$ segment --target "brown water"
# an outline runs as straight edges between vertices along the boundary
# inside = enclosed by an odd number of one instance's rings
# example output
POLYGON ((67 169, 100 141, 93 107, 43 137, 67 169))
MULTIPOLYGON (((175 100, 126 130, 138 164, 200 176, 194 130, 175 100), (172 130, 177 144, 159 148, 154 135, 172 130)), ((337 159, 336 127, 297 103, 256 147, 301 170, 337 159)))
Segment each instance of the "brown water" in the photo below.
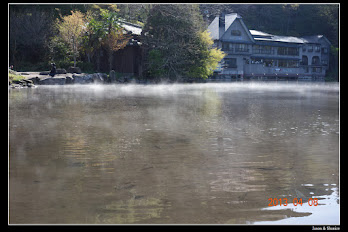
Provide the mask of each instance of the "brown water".
MULTIPOLYGON (((289 218, 304 222, 324 206, 339 214, 339 128, 338 85, 299 83, 224 83, 218 84, 168 85, 145 86, 125 85, 40 86, 34 89, 9 90, 9 222, 15 224, 95 224, 177 224, 239 224, 263 222, 277 222, 289 218), (270 209, 268 198, 287 198, 291 204, 295 197, 302 198, 304 203, 313 196, 317 196, 320 205, 304 212, 286 208, 270 209), (336 196, 330 203, 324 202, 325 196, 336 196)), ((310 224, 323 224, 328 216, 324 214, 310 224)), ((330 214, 333 224, 339 224, 339 216, 330 214)))

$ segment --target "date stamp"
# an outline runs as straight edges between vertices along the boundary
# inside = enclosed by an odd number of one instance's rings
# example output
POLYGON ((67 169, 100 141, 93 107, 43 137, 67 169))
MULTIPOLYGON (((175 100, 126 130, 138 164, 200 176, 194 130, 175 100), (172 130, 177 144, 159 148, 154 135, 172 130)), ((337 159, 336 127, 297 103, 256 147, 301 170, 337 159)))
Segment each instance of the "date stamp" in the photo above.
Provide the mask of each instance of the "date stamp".
MULTIPOLYGON (((286 198, 268 198, 269 203, 268 206, 278 206, 276 205, 283 206, 287 206, 288 204, 288 199, 286 198)), ((294 206, 300 205, 301 207, 304 204, 302 198, 294 198, 292 202, 294 206)), ((316 198, 309 198, 307 203, 308 203, 309 206, 318 206, 318 199, 316 198)))

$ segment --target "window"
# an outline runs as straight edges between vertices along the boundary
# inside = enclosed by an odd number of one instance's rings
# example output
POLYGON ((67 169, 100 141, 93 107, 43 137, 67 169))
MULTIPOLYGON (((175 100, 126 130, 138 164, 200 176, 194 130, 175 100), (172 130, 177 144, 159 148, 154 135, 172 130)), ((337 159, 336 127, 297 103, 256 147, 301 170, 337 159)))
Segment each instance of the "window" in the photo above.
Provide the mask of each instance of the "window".
POLYGON ((271 46, 255 45, 253 45, 253 53, 258 54, 274 54, 274 51, 271 46))
POLYGON ((222 50, 224 51, 228 51, 232 50, 232 44, 230 43, 223 42, 222 45, 222 50))
POLYGON ((224 59, 225 61, 225 66, 228 68, 237 68, 237 59, 235 58, 226 58, 224 59))
POLYGON ((303 54, 302 59, 301 65, 308 65, 308 57, 304 55, 303 54))
POLYGON ((286 55, 287 53, 287 48, 285 47, 278 47, 278 55, 286 55))
POLYGON ((263 49, 261 51, 262 54, 271 54, 271 46, 263 46, 263 49))
POLYGON ((315 73, 321 73, 322 72, 322 68, 320 67, 312 67, 312 72, 315 73))
POLYGON ((253 53, 259 54, 261 49, 259 48, 262 46, 257 45, 253 45, 252 49, 253 47, 253 53))
POLYGON ((326 65, 327 66, 328 65, 328 61, 326 60, 322 60, 322 65, 326 65))
POLYGON ((299 54, 298 49, 299 48, 289 47, 288 50, 288 55, 292 55, 297 56, 299 54))
POLYGON ((299 63, 298 62, 297 60, 289 60, 288 63, 288 67, 291 68, 297 68, 299 63))
POLYGON ((305 52, 306 51, 306 47, 305 44, 302 48, 302 51, 305 52))
POLYGON ((264 59, 264 66, 269 67, 275 66, 275 64, 274 60, 270 59, 264 59))
POLYGON ((287 67, 287 61, 285 60, 279 60, 278 63, 278 67, 287 67))
POLYGON ((251 64, 262 64, 263 62, 264 61, 260 58, 251 58, 251 64))
POLYGON ((278 67, 291 68, 295 68, 299 67, 299 62, 296 60, 279 60, 278 63, 278 67))
POLYGON ((231 35, 234 36, 241 36, 241 32, 238 30, 231 30, 231 35))
POLYGON ((320 65, 320 60, 318 56, 314 56, 312 59, 312 65, 320 65))
POLYGON ((236 50, 235 48, 236 52, 248 52, 249 51, 248 46, 247 44, 236 44, 236 50))
POLYGON ((320 52, 321 48, 320 50, 320 46, 316 45, 318 46, 315 46, 315 52, 320 52))
POLYGON ((328 48, 326 47, 322 47, 322 51, 321 49, 322 53, 327 54, 328 52, 328 48))
POLYGON ((278 55, 288 55, 295 56, 299 55, 299 49, 294 47, 278 47, 278 55))
POLYGON ((308 48, 308 52, 312 52, 313 50, 313 45, 309 45, 308 48))

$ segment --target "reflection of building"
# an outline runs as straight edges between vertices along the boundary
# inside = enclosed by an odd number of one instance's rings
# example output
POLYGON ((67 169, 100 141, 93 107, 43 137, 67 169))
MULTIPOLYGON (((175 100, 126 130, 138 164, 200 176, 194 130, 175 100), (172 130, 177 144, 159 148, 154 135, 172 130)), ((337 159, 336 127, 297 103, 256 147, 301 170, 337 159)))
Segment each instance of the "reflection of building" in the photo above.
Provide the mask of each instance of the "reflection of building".
POLYGON ((211 23, 208 28, 214 41, 214 46, 220 48, 227 54, 221 62, 219 67, 216 72, 218 78, 254 78, 258 79, 271 78, 279 78, 300 79, 323 80, 326 72, 329 66, 329 53, 331 44, 325 36, 321 35, 317 35, 301 37, 283 36, 278 36, 255 30, 249 30, 244 23, 241 16, 236 13, 232 13, 216 17, 211 23))

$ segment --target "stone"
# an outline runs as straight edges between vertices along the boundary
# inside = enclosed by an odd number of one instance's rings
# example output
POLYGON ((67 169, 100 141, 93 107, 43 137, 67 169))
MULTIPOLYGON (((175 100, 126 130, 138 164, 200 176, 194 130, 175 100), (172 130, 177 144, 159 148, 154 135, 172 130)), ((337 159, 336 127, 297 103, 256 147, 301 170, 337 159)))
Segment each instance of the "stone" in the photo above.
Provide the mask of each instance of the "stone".
POLYGON ((111 70, 109 76, 109 81, 112 83, 116 82, 116 74, 114 70, 111 70))
POLYGON ((32 87, 36 87, 33 83, 33 81, 28 79, 25 79, 21 80, 16 80, 11 83, 10 82, 10 87, 13 88, 22 88, 27 87, 31 88, 32 87))
POLYGON ((66 84, 73 84, 74 82, 74 78, 69 76, 66 76, 66 84))
POLYGON ((25 83, 21 80, 13 80, 12 83, 17 84, 22 84, 25 83))
POLYGON ((117 76, 117 81, 123 83, 125 82, 125 77, 123 76, 119 76, 118 78, 117 76))
POLYGON ((50 71, 43 71, 38 74, 40 75, 49 75, 50 71))
POLYGON ((93 78, 93 74, 73 74, 72 76, 74 80, 74 83, 77 84, 83 84, 92 83, 94 81, 93 78))
POLYGON ((21 85, 12 83, 9 87, 13 89, 23 88, 22 87, 21 85))
POLYGON ((40 80, 40 78, 38 77, 34 77, 27 79, 30 80, 34 83, 32 84, 39 84, 40 80))
POLYGON ((104 80, 102 76, 103 75, 99 75, 102 73, 95 73, 93 74, 92 75, 94 84, 95 83, 100 83, 104 82, 104 80))
POLYGON ((81 74, 81 69, 78 67, 76 67, 70 66, 67 71, 69 73, 74 73, 81 74))
POLYGON ((68 72, 63 68, 57 68, 56 71, 57 74, 65 74, 68 72))
POLYGON ((39 81, 39 84, 42 85, 64 85, 66 82, 66 78, 64 77, 56 77, 54 78, 50 77, 48 78, 44 78, 39 81))
POLYGON ((93 73, 93 78, 94 82, 101 83, 107 82, 107 74, 103 73, 95 73, 94 75, 93 73))
POLYGON ((23 83, 24 81, 26 85, 33 85, 33 81, 29 79, 23 79, 23 83))

